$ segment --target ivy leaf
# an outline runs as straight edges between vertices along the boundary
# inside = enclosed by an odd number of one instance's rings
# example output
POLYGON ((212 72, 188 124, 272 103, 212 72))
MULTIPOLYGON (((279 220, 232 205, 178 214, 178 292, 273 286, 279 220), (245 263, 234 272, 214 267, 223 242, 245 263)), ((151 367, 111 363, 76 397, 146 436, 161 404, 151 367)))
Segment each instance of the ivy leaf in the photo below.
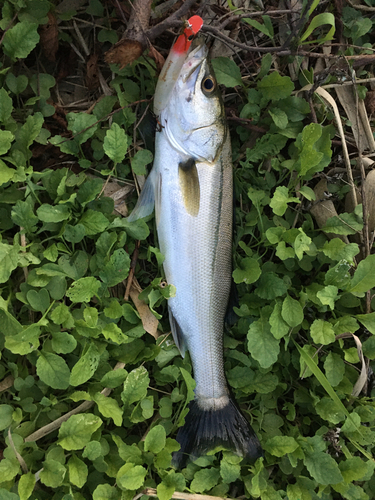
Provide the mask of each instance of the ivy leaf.
POLYGON ((13 60, 26 58, 35 47, 39 41, 39 35, 37 31, 39 25, 35 23, 20 22, 5 32, 3 44, 4 53, 13 60))
POLYGON ((251 324, 247 335, 248 341, 248 348, 253 358, 258 361, 262 368, 267 368, 276 362, 280 351, 279 342, 271 333, 269 323, 265 319, 261 318, 251 324))
POLYGON ((287 97, 291 94, 294 89, 294 85, 290 78, 286 76, 282 76, 276 71, 275 71, 265 76, 262 80, 258 82, 257 87, 263 94, 266 99, 276 101, 283 99, 287 97))
POLYGON ((317 292, 317 298, 323 303, 321 304, 328 305, 332 311, 333 310, 334 310, 335 305, 335 301, 338 300, 338 290, 337 286, 329 285, 317 292))
POLYGON ((217 82, 228 87, 242 86, 243 85, 241 77, 241 73, 239 68, 234 61, 226 57, 218 57, 211 60, 212 64, 216 78, 217 82))
POLYGON ((323 452, 317 451, 306 456, 304 463, 311 476, 320 484, 324 485, 335 484, 339 483, 343 481, 343 477, 337 464, 335 460, 329 455, 323 452))
POLYGON ((164 449, 166 441, 166 431, 162 425, 157 425, 150 430, 147 435, 145 439, 145 451, 150 451, 155 454, 159 453, 160 451, 164 449))
POLYGON ((102 421, 99 417, 92 414, 81 414, 77 415, 73 415, 65 422, 63 422, 60 428, 58 436, 58 444, 64 449, 69 451, 82 449, 90 442, 92 434, 102 425, 102 421))
POLYGON ((103 146, 104 151, 111 160, 115 163, 119 163, 123 161, 125 157, 128 146, 128 138, 124 130, 116 122, 112 122, 111 128, 107 131, 104 139, 103 146))
POLYGON ((359 246, 355 243, 350 243, 348 244, 338 238, 334 238, 324 243, 323 252, 328 258, 338 261, 342 260, 346 260, 351 263, 353 263, 353 259, 359 252, 359 246))
POLYGON ((63 358, 55 354, 48 352, 40 351, 40 355, 36 363, 37 376, 47 385, 55 389, 67 389, 69 385, 70 370, 63 358))
POLYGON ((259 264, 255 258, 243 258, 240 262, 238 267, 233 271, 233 278, 236 284, 243 282, 247 284, 251 284, 258 280, 258 279, 261 274, 261 270, 259 264))

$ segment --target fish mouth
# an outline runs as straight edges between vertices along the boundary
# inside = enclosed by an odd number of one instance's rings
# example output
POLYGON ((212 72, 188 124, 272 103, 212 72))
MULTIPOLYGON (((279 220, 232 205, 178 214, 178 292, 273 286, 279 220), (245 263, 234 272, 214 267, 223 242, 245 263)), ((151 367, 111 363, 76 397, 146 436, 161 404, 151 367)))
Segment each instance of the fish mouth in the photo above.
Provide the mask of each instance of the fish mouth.
POLYGON ((184 64, 184 69, 182 73, 182 80, 183 84, 188 85, 189 90, 193 91, 195 86, 196 81, 198 77, 199 71, 203 62, 207 59, 208 53, 208 49, 203 39, 199 38, 194 40, 189 51, 184 64))

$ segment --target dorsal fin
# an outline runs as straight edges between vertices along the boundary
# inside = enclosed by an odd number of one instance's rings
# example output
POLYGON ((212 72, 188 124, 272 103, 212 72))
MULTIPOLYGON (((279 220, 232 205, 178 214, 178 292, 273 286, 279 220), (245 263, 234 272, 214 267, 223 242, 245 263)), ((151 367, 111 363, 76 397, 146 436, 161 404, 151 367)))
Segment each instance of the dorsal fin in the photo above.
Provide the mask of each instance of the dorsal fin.
POLYGON ((179 182, 182 194, 184 205, 186 210, 189 215, 196 217, 199 213, 200 199, 200 191, 199 178, 197 169, 195 159, 191 158, 186 161, 179 163, 179 182))

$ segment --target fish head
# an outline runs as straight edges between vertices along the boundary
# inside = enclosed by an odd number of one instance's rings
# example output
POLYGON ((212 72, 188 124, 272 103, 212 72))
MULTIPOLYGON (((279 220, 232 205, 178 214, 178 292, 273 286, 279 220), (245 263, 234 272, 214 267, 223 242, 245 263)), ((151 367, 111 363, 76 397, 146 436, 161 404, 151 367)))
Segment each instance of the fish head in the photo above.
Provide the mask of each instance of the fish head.
POLYGON ((223 102, 221 96, 213 69, 208 57, 208 48, 202 41, 198 41, 198 45, 193 46, 188 54, 173 88, 167 106, 160 115, 161 124, 172 146, 188 157, 192 157, 198 160, 211 162, 215 161, 223 146, 227 131, 223 102))

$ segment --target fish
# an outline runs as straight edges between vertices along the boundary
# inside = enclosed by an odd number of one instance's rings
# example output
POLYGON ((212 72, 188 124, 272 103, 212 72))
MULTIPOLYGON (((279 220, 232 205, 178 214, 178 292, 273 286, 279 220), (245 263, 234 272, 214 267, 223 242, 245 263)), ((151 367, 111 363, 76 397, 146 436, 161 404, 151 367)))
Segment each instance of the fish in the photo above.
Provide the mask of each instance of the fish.
POLYGON ((189 404, 189 410, 183 426, 179 428, 176 438, 181 449, 173 455, 173 466, 183 468, 189 459, 193 460, 218 447, 230 450, 252 462, 264 455, 258 438, 231 395, 224 372, 223 346, 224 322, 232 281, 233 183, 233 171, 230 140, 222 99, 212 66, 209 60, 207 44, 202 40, 196 38, 186 53, 182 62, 179 58, 179 69, 172 68, 173 77, 168 82, 168 92, 161 90, 158 108, 159 127, 156 132, 154 163, 134 210, 128 219, 132 221, 150 214, 154 208, 160 250, 165 258, 163 265, 166 281, 176 287, 175 296, 168 299, 169 319, 173 338, 182 356, 189 350, 196 385, 194 398, 189 404))

